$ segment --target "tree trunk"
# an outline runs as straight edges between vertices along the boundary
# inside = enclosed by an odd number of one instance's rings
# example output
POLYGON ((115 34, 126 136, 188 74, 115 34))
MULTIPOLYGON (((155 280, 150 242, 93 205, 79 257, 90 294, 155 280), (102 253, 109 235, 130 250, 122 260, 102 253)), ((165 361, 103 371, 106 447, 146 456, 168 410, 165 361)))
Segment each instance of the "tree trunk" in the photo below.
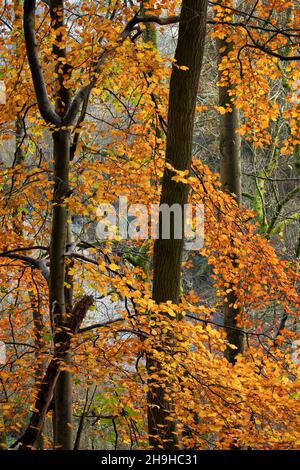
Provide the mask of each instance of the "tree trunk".
MULTIPOLYGON (((72 376, 71 372, 67 370, 61 371, 56 385, 54 399, 55 406, 54 415, 54 441, 56 446, 62 449, 72 449, 72 425, 73 421, 72 412, 72 376)), ((72 259, 66 267, 65 265, 65 284, 64 293, 65 297, 66 321, 68 322, 73 309, 73 277, 69 273, 69 268, 73 267, 73 263, 72 259)), ((71 235, 69 226, 67 226, 66 252, 71 242, 71 235)), ((65 360, 67 366, 70 362, 70 353, 66 353, 65 360)))
POLYGON ((88 310, 93 303, 93 297, 89 296, 85 296, 76 304, 68 321, 57 336, 60 341, 60 345, 57 345, 54 351, 54 355, 49 364, 40 385, 29 424, 21 438, 16 441, 12 447, 16 447, 20 443, 19 450, 32 450, 35 442, 37 441, 44 423, 45 417, 52 399, 55 388, 60 372, 60 368, 66 357, 69 351, 71 342, 71 336, 76 335, 88 310))
MULTIPOLYGON (((55 329, 60 337, 60 330, 68 321, 68 316, 72 310, 72 299, 65 288, 65 282, 67 282, 67 276, 64 257, 68 240, 68 208, 61 205, 69 194, 69 173, 70 151, 71 144, 69 131, 59 130, 53 137, 55 172, 54 200, 57 204, 53 210, 53 222, 51 238, 50 265, 50 308, 54 309, 54 319, 55 329)), ((72 450, 72 376, 68 370, 61 371, 57 380, 54 396, 54 440, 55 448, 66 450, 72 450)), ((58 43, 53 45, 53 53, 57 59, 56 68, 57 77, 56 82, 56 104, 55 111, 59 116, 63 117, 70 104, 70 93, 64 86, 64 75, 68 75, 66 63, 62 73, 60 59, 66 60, 66 49, 63 41, 61 29, 64 25, 64 0, 51 0, 50 4, 51 26, 57 32, 56 39, 58 43)), ((67 368, 69 361, 69 355, 67 352, 64 362, 67 368)))
MULTIPOLYGON (((229 91, 230 91, 230 82, 227 87, 219 87, 219 105, 223 107, 230 106, 231 112, 220 115, 220 143, 221 165, 221 178, 223 189, 229 193, 234 195, 238 205, 241 205, 241 140, 238 133, 239 125, 239 113, 231 99, 229 91)), ((243 334, 238 326, 237 319, 240 314, 240 308, 234 308, 238 301, 234 290, 230 290, 232 291, 227 295, 227 299, 224 303, 224 325, 226 328, 227 340, 237 348, 235 349, 228 347, 225 352, 225 356, 230 363, 234 364, 236 360, 236 356, 244 351, 244 341, 243 334)), ((217 39, 217 44, 219 55, 219 63, 223 58, 227 56, 232 46, 224 40, 217 39)), ((236 265, 236 260, 232 259, 233 264, 236 265)), ((235 286, 230 286, 231 289, 235 286)))
MULTIPOLYGON (((69 185, 68 181, 69 171, 70 139, 68 131, 60 130, 54 134, 53 139, 54 144, 55 176, 53 217, 50 250, 50 266, 49 299, 50 309, 53 326, 55 332, 54 339, 55 344, 60 342, 60 331, 65 325, 67 321, 67 317, 65 293, 65 256, 67 240, 67 224, 68 212, 63 203, 69 192, 69 185)), ((62 371, 59 376, 56 384, 55 395, 54 431, 55 441, 55 447, 64 450, 72 450, 72 389, 70 372, 66 371, 62 371)), ((64 361, 68 362, 67 354, 64 361)))
MULTIPOLYGON (((192 145, 196 99, 205 43, 206 29, 207 0, 183 0, 181 11, 178 40, 172 72, 170 85, 168 117, 168 126, 166 152, 166 161, 178 170, 190 170, 192 157, 192 145), (189 70, 181 70, 179 66, 186 66, 189 70)), ((171 239, 162 239, 161 234, 161 220, 159 224, 159 236, 155 243, 154 252, 153 298, 158 304, 170 300, 174 303, 179 302, 181 265, 184 240, 182 235, 180 239, 174 239, 174 220, 171 221, 171 239)), ((153 388, 150 380, 148 398, 148 421, 149 443, 154 448, 172 449, 178 447, 175 420, 169 420, 172 406, 165 396, 162 388, 153 388)), ((174 204, 178 204, 182 210, 188 199, 188 186, 172 181, 172 172, 165 168, 162 185, 162 190, 160 204, 166 204, 170 207, 174 204)), ((147 362, 149 372, 155 370, 160 371, 160 364, 150 356, 147 362)))

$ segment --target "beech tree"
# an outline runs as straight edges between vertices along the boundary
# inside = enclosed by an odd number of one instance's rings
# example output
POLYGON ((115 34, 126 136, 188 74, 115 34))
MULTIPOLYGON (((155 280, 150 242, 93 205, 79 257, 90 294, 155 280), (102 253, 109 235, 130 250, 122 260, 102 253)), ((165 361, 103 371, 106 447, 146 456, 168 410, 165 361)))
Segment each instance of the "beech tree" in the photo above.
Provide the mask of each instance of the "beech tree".
POLYGON ((297 150, 300 144, 298 85, 299 76, 298 29, 299 9, 287 1, 207 2, 203 0, 123 2, 3 1, 0 19, 1 80, 6 80, 6 102, 1 104, 0 265, 1 288, 0 339, 7 347, 6 363, 0 365, 1 409, 0 440, 10 448, 31 450, 43 441, 43 449, 103 448, 282 449, 298 448, 299 372, 297 361, 299 294, 298 258, 283 249, 282 222, 294 247, 298 244, 289 221, 297 221, 297 150), (205 208, 205 246, 184 256, 184 238, 159 239, 123 238, 117 226, 111 240, 98 232, 99 206, 120 207, 120 196, 135 204, 202 204, 205 208), (255 193, 240 197, 240 145, 255 156, 250 189, 255 193), (175 34, 177 46, 175 57, 161 52, 161 43, 170 43, 175 34), (218 44, 219 66, 205 49, 204 42, 218 44), (277 189, 283 177, 279 164, 293 166, 281 193, 277 189), (207 135, 212 126, 213 157, 208 158, 207 135), (205 265, 208 286, 199 278, 198 261, 205 265), (204 123, 198 136, 194 129, 194 117, 204 123), (218 174, 220 133, 223 170, 218 174), (213 91, 216 101, 204 93, 208 84, 213 91))
MULTIPOLYGON (((192 161, 192 148, 194 120, 198 87, 205 44, 206 30, 207 0, 183 0, 182 5, 177 45, 170 83, 168 114, 168 124, 166 148, 166 162, 176 170, 189 173, 192 161)), ((175 304, 179 302, 181 267, 184 239, 184 223, 183 221, 181 238, 176 239, 174 213, 170 228, 170 239, 163 239, 161 229, 154 247, 153 289, 153 298, 158 304, 169 301, 175 304)), ((177 439, 174 419, 170 418, 169 409, 170 405, 163 389, 155 389, 149 393, 149 404, 148 421, 150 440, 150 445, 166 448, 177 448, 177 439)), ((178 204, 184 214, 184 206, 188 201, 188 186, 172 180, 172 169, 165 167, 162 184, 160 205, 165 204, 171 208, 178 204)), ((148 358, 148 369, 158 372, 162 365, 148 358)))
MULTIPOLYGON (((230 87, 230 77, 227 84, 219 87, 219 106, 226 112, 220 115, 220 143, 221 165, 221 180, 224 190, 235 197, 236 202, 240 207, 242 200, 241 163, 241 139, 239 133, 240 124, 239 115, 239 111, 232 100, 231 95, 235 91, 230 87)), ((224 324, 227 328, 227 336, 229 343, 235 345, 236 349, 227 348, 226 355, 230 362, 234 362, 236 355, 243 352, 243 345, 244 339, 243 334, 239 331, 237 318, 241 312, 234 307, 238 300, 235 295, 234 289, 232 289, 227 298, 228 299, 224 304, 224 324)), ((230 60, 228 54, 230 51, 230 43, 228 44, 225 39, 217 39, 217 45, 219 56, 219 63, 222 64, 222 59, 230 60)))

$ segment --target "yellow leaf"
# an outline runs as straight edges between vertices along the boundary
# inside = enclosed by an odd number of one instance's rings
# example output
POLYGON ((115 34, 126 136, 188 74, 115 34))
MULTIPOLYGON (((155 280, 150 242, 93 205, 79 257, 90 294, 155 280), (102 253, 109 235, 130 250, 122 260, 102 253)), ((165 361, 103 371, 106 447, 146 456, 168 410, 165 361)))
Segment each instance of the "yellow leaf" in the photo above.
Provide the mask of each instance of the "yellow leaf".
POLYGON ((108 268, 114 271, 117 271, 119 268, 116 264, 112 263, 109 265, 108 264, 108 268))

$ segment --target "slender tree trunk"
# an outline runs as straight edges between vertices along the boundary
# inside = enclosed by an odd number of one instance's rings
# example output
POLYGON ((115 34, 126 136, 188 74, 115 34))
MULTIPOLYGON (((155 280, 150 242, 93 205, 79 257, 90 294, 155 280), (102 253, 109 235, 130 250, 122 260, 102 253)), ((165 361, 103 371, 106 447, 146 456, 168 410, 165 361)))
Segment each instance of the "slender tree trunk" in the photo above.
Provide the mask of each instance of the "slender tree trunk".
MULTIPOLYGON (((49 293, 49 301, 52 320, 55 333, 54 340, 55 345, 60 343, 60 331, 66 325, 67 319, 65 292, 65 256, 67 240, 67 224, 68 212, 64 202, 69 193, 69 185, 68 181, 69 173, 70 137, 68 131, 60 130, 54 134, 53 140, 54 144, 55 176, 53 217, 50 250, 50 270, 49 293)), ((55 447, 65 450, 72 450, 72 392, 71 377, 69 371, 62 371, 59 376, 56 384, 55 393, 54 433, 55 439, 55 447)), ((68 356, 65 356, 66 366, 68 362, 68 356)))
MULTIPOLYGON (((50 261, 50 285, 49 294, 55 329, 58 334, 54 336, 60 338, 60 331, 66 324, 72 308, 72 299, 65 288, 67 276, 64 258, 68 240, 68 210, 65 204, 65 199, 69 194, 69 184, 70 140, 70 132, 62 129, 53 134, 53 141, 55 169, 55 176, 53 219, 51 238, 50 261)), ((54 439, 55 447, 62 450, 72 450, 72 376, 68 370, 61 371, 57 380, 54 397, 54 439)), ((67 64, 61 69, 60 59, 66 60, 66 50, 63 40, 61 30, 64 26, 64 0, 50 0, 50 11, 52 28, 57 32, 56 38, 57 42, 53 46, 53 53, 57 59, 56 71, 57 75, 56 84, 56 112, 59 116, 63 117, 70 104, 70 93, 64 86, 64 75, 68 76, 67 64)), ((65 366, 68 367, 69 359, 68 352, 65 357, 65 366)))
MULTIPOLYGON (((41 360, 41 350, 43 347, 43 318, 40 309, 40 304, 38 288, 34 280, 34 275, 32 272, 32 279, 36 289, 36 292, 32 291, 28 292, 30 297, 34 328, 34 334, 36 350, 35 351, 35 367, 36 365, 35 374, 35 379, 36 387, 39 388, 39 384, 43 373, 44 359, 41 360)), ((39 450, 43 450, 44 444, 42 429, 35 444, 35 448, 39 450)))
MULTIPOLYGON (((23 160, 23 153, 21 147, 21 143, 23 135, 23 128, 20 121, 20 117, 19 119, 18 115, 15 121, 16 129, 16 140, 15 155, 13 164, 16 165, 20 164, 23 160)), ((5 423, 2 411, 0 405, 0 450, 8 450, 7 444, 7 440, 5 428, 5 423)), ((18 206, 12 211, 13 217, 13 226, 16 233, 20 235, 22 234, 22 221, 20 222, 18 218, 18 206)))
MULTIPOLYGON (((55 446, 68 450, 72 449, 72 425, 73 421, 72 412, 72 376, 71 372, 67 370, 61 371, 56 385, 54 399, 55 404, 54 417, 54 424, 55 428, 54 433, 54 438, 55 446)), ((65 283, 66 285, 64 289, 66 316, 66 321, 68 322, 73 309, 73 278, 69 273, 69 268, 73 267, 73 262, 71 260, 69 265, 65 267, 65 283)), ((71 242, 70 237, 71 237, 69 225, 67 228, 67 233, 66 248, 71 242)), ((67 366, 70 362, 70 354, 68 351, 64 359, 67 366)))
MULTIPOLYGON (((65 340, 64 329, 68 322, 68 308, 71 312, 70 299, 66 299, 65 286, 66 275, 65 256, 67 240, 67 223, 68 215, 67 198, 69 194, 70 131, 70 127, 73 123, 79 110, 79 105, 85 93, 76 101, 71 114, 66 118, 71 106, 71 97, 70 92, 65 86, 65 80, 69 78, 70 68, 67 62, 67 57, 64 33, 65 24, 64 17, 64 0, 51 0, 46 2, 50 10, 51 28, 55 36, 52 46, 53 55, 55 59, 55 110, 49 99, 46 85, 39 57, 35 27, 36 0, 24 0, 23 15, 23 25, 26 50, 39 110, 46 123, 52 125, 53 133, 54 180, 52 222, 50 249, 49 306, 54 339, 54 347, 55 355, 59 354, 60 366, 64 369, 68 367, 69 360, 68 349, 63 349, 64 358, 61 352, 61 342, 65 340)), ((60 374, 56 363, 51 372, 52 374, 51 387, 56 387, 55 394, 54 433, 56 446, 61 449, 72 450, 72 399, 71 376, 69 372, 64 371, 60 374)), ((52 390, 48 388, 47 392, 48 396, 39 405, 45 414, 48 403, 48 398, 52 399, 52 390)), ((33 418, 38 422, 43 422, 43 416, 33 418)), ((31 431, 30 441, 36 434, 31 431)))
MULTIPOLYGON (((166 152, 166 161, 178 170, 190 170, 192 157, 192 145, 196 99, 204 50, 206 31, 207 0, 183 0, 182 4, 178 40, 175 56, 176 61, 172 71, 169 96, 168 125, 166 152), (189 70, 181 70, 179 66, 186 66, 189 70)), ((156 241, 154 251, 153 298, 158 304, 170 300, 174 303, 179 302, 181 266, 184 239, 174 239, 174 219, 171 224, 171 239, 163 239, 160 235, 156 241)), ((177 447, 176 427, 174 418, 169 420, 172 406, 165 396, 162 388, 153 388, 150 379, 148 399, 148 422, 149 442, 152 447, 170 449, 177 447)), ((184 207, 188 199, 188 186, 172 181, 172 172, 165 168, 163 179, 160 204, 167 204, 169 208, 174 204, 179 204, 183 212, 184 207)), ((150 356, 147 363, 149 372, 155 370, 160 371, 160 364, 150 356)))
MULTIPOLYGON (((234 195, 239 206, 241 203, 241 139, 238 130, 240 125, 239 122, 239 111, 231 100, 230 93, 230 82, 227 87, 219 87, 219 105, 222 107, 230 106, 232 111, 221 115, 220 118, 220 142, 221 164, 221 177, 223 188, 226 191, 234 195)), ((226 43, 226 41, 218 39, 217 43, 219 54, 219 62, 221 62, 223 58, 227 56, 231 49, 230 44, 226 43)))
POLYGON ((12 447, 19 445, 19 450, 32 450, 33 447, 39 436, 44 423, 45 417, 51 402, 57 381, 59 376, 62 363, 65 363, 65 358, 69 351, 71 342, 71 336, 76 335, 88 310, 93 303, 93 297, 89 296, 85 296, 75 306, 69 320, 57 335, 60 337, 60 345, 56 344, 53 357, 49 363, 46 371, 41 381, 41 383, 33 409, 29 424, 24 433, 13 445, 12 447))
MULTIPOLYGON (((221 165, 221 178, 223 189, 229 193, 234 195, 238 205, 241 205, 241 140, 238 133, 239 125, 239 111, 232 102, 229 91, 231 87, 229 82, 228 87, 219 87, 219 105, 223 107, 230 106, 232 112, 227 112, 220 116, 220 143, 221 165)), ((244 339, 243 334, 238 326, 237 320, 240 313, 240 309, 236 308, 238 300, 234 290, 234 286, 230 286, 231 290, 227 296, 227 300, 224 303, 224 324, 226 328, 227 340, 237 349, 227 348, 225 352, 225 356, 230 363, 235 363, 237 355, 243 352, 244 348, 244 339)), ((223 58, 227 56, 232 46, 224 40, 217 39, 217 44, 219 55, 219 63, 223 58)), ((233 264, 236 265, 236 259, 232 259, 233 264)))

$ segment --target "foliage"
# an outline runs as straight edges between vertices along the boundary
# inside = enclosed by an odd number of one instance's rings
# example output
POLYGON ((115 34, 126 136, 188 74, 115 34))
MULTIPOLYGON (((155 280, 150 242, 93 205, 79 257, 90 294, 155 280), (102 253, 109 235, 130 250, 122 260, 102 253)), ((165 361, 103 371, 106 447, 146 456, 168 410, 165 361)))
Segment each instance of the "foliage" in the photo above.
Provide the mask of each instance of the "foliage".
MULTIPOLYGON (((96 61, 104 57, 90 93, 88 105, 70 128, 74 152, 70 167, 70 192, 64 200, 74 240, 65 255, 65 264, 72 279, 75 300, 92 293, 96 309, 100 312, 103 299, 110 298, 114 315, 102 315, 100 325, 91 308, 86 322, 72 340, 70 365, 61 364, 73 373, 75 424, 84 412, 87 447, 95 438, 96 445, 143 448, 147 446, 146 412, 148 387, 162 387, 173 406, 170 417, 175 416, 182 446, 199 449, 216 448, 295 449, 300 447, 299 426, 299 369, 295 360, 298 334, 299 290, 298 259, 284 259, 270 235, 260 228, 253 210, 238 207, 232 196, 222 191, 219 176, 195 155, 192 175, 174 171, 173 180, 190 186, 190 200, 205 205, 205 245, 200 251, 185 258, 185 268, 192 268, 195 256, 205 257, 212 270, 213 295, 207 299, 192 290, 182 292, 180 304, 155 304, 151 296, 151 259, 153 244, 125 240, 105 241, 96 238, 97 207, 104 202, 116 203, 119 196, 127 196, 130 202, 149 204, 158 203, 164 163, 169 76, 172 59, 151 42, 142 40, 146 26, 142 22, 122 42, 120 36, 140 6, 140 2, 108 2, 104 1, 64 2, 65 25, 57 33, 51 24, 48 2, 40 2, 36 11, 36 26, 39 54, 49 97, 53 104, 59 91, 52 77, 63 74, 63 86, 74 95, 90 82, 96 61), (241 314, 238 322, 246 338, 245 352, 233 366, 224 357, 227 341, 221 319, 223 303, 233 288, 241 314), (67 59, 61 57, 58 68, 52 45, 67 46, 67 59), (160 368, 146 369, 146 356, 153 353, 160 368), (76 227, 75 220, 80 221, 80 232, 76 227)), ((7 436, 17 439, 27 427, 43 375, 54 354, 54 339, 48 303, 49 244, 52 219, 54 172, 50 141, 55 127, 42 119, 38 110, 24 45, 21 2, 1 2, 1 75, 5 77, 6 103, 1 106, 0 232, 1 282, 0 340, 7 344, 7 363, 1 366, 1 411, 7 436), (21 136, 16 134, 21 122, 21 136), (23 159, 17 158, 21 148, 23 159)), ((279 115, 287 131, 279 146, 280 158, 299 149, 299 101, 295 95, 300 78, 296 60, 285 61, 270 52, 277 50, 290 57, 297 53, 290 36, 283 33, 283 27, 291 33, 296 29, 299 10, 286 0, 246 2, 251 29, 241 25, 232 1, 213 3, 209 11, 211 37, 225 39, 234 46, 220 66, 221 76, 219 85, 233 84, 232 99, 243 115, 240 133, 245 141, 259 149, 269 146, 279 115), (274 82, 282 89, 278 97, 273 96, 274 82), (268 47, 252 47, 265 42, 268 47), (272 37, 273 28, 280 31, 272 37), (255 2, 255 15, 250 13, 255 2)), ((171 18, 178 13, 179 1, 149 1, 143 3, 148 15, 171 18)), ((52 412, 49 408, 44 429, 44 446, 51 449, 53 437, 49 431, 52 412)), ((204 120, 210 103, 197 109, 204 120)), ((159 33, 164 40, 168 26, 160 26, 159 33)), ((218 108, 220 114, 231 111, 218 108)))

